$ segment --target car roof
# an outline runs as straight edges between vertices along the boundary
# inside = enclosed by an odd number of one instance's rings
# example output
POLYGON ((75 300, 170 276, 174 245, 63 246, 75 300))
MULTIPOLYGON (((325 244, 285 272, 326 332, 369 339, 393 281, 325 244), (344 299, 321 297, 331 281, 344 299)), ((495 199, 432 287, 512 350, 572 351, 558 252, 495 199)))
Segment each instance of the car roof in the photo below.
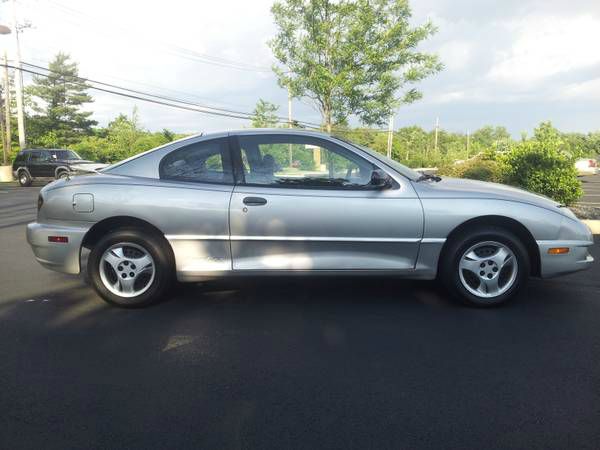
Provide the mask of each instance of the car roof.
POLYGON ((28 149, 23 149, 22 152, 37 151, 43 150, 50 151, 71 151, 70 149, 58 148, 26 148, 28 149))

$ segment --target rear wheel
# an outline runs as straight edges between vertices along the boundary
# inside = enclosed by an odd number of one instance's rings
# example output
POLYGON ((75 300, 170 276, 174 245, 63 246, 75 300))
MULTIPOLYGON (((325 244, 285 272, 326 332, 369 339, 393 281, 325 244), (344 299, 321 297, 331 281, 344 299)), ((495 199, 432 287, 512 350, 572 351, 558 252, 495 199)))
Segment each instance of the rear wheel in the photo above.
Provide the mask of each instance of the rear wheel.
POLYGON ((487 307, 501 304, 512 298, 525 285, 530 272, 530 264, 527 250, 519 239, 512 233, 506 229, 489 227, 471 230, 453 238, 442 256, 440 275, 447 289, 456 297, 464 303, 471 306, 487 307))
POLYGON ((88 259, 88 272, 91 283, 100 296, 107 302, 121 307, 132 308, 147 306, 163 299, 168 295, 173 277, 173 263, 166 242, 159 236, 143 231, 135 229, 123 229, 111 233, 103 238, 93 248, 88 259))
POLYGON ((56 179, 64 179, 68 178, 69 174, 67 171, 61 171, 57 174, 56 179))
POLYGON ((26 170, 20 170, 18 174, 18 179, 20 186, 25 187, 26 187, 30 186, 32 182, 32 178, 26 170))

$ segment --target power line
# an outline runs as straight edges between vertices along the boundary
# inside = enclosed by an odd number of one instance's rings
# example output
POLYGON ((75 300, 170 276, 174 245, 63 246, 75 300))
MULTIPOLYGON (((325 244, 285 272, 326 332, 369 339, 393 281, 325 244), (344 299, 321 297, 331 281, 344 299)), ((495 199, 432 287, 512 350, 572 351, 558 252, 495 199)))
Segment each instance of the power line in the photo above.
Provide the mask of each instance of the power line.
MULTIPOLYGON (((255 114, 246 112, 213 107, 208 106, 171 97, 163 96, 119 86, 114 84, 77 76, 70 75, 66 77, 82 86, 102 92, 118 95, 124 97, 175 108, 217 116, 249 120, 253 118, 255 114)), ((21 63, 28 67, 32 67, 39 70, 20 68, 14 65, 7 64, 8 67, 35 75, 47 77, 53 74, 66 76, 65 75, 47 68, 26 62, 21 63), (41 70, 49 73, 40 72, 41 70)), ((308 128, 320 129, 320 124, 304 121, 297 121, 295 122, 308 128)), ((281 117, 277 117, 279 123, 287 123, 289 119, 281 117)))

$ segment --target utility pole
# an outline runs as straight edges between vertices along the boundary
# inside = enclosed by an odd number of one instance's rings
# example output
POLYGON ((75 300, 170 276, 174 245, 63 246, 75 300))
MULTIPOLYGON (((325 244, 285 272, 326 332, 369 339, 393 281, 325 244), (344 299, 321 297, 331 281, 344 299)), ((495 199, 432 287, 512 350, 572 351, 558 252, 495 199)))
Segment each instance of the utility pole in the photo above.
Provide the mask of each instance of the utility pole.
POLYGON ((21 57, 19 37, 19 26, 17 22, 17 14, 16 1, 12 0, 13 14, 13 25, 16 47, 16 60, 15 83, 18 127, 19 145, 21 150, 26 148, 26 140, 24 114, 23 95, 23 79, 21 67, 21 57))
POLYGON ((468 160, 470 153, 470 133, 467 129, 466 138, 466 142, 467 158, 468 160))
MULTIPOLYGON (((289 86, 287 87, 288 97, 288 128, 292 128, 292 99, 291 92, 289 86)), ((292 167, 293 163, 293 154, 292 145, 291 142, 288 146, 289 167, 292 167)))
POLYGON ((392 152, 393 134, 394 120, 394 116, 393 112, 392 112, 389 117, 388 133, 387 146, 387 157, 391 159, 392 157, 392 152))
POLYGON ((5 106, 4 110, 5 116, 5 134, 4 139, 5 143, 4 148, 5 148, 4 155, 4 163, 6 166, 7 152, 11 147, 11 142, 12 138, 11 133, 10 106, 10 90, 9 77, 7 63, 7 55, 4 51, 4 61, 3 76, 5 96, 5 106))
POLYGON ((436 154, 437 154, 438 148, 438 142, 439 124, 439 117, 436 118, 435 134, 434 149, 436 154))

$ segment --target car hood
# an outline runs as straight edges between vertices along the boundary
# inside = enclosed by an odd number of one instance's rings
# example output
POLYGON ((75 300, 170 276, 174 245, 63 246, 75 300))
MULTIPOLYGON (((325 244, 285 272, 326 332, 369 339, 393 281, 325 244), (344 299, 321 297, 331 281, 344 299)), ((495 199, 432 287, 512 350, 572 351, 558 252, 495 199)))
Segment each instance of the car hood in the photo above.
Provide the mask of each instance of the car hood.
POLYGON ((92 161, 80 160, 70 162, 70 166, 72 169, 84 171, 95 171, 99 170, 108 166, 108 164, 97 163, 92 161))
POLYGON ((433 181, 415 182, 413 184, 420 198, 464 198, 504 200, 530 204, 557 212, 571 217, 570 211, 566 208, 562 208, 561 204, 547 197, 510 186, 494 183, 465 179, 450 178, 442 177, 441 181, 437 182, 433 181))

